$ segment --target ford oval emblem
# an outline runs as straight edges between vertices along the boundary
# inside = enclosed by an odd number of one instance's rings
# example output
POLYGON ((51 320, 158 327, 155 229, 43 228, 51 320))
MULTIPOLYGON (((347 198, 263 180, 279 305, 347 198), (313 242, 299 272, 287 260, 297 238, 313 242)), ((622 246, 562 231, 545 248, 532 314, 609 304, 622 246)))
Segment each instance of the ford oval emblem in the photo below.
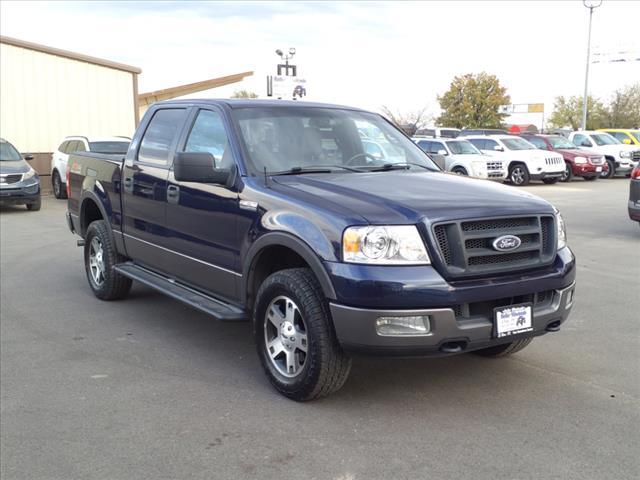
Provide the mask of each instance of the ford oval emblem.
POLYGON ((521 244, 521 239, 514 235, 505 235, 497 238, 493 241, 492 245, 495 250, 500 251, 509 251, 517 249, 521 244))

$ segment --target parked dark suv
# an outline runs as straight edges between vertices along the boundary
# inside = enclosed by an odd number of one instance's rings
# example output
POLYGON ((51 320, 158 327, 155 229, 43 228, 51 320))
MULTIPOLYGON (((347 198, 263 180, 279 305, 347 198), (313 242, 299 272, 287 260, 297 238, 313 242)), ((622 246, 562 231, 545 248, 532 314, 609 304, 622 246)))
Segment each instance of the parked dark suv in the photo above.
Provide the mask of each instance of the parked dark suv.
POLYGON ((33 156, 27 155, 23 158, 16 148, 10 143, 4 139, 0 139, 0 205, 26 205, 28 210, 35 211, 41 209, 40 184, 40 180, 38 175, 35 171, 27 162, 33 159, 33 156))
POLYGON ((565 171, 560 179, 563 182, 570 182, 574 176, 581 177, 588 181, 595 180, 602 175, 606 175, 610 167, 602 155, 592 152, 581 150, 566 138, 559 135, 525 134, 520 135, 539 149, 557 152, 563 156, 565 163, 565 171))

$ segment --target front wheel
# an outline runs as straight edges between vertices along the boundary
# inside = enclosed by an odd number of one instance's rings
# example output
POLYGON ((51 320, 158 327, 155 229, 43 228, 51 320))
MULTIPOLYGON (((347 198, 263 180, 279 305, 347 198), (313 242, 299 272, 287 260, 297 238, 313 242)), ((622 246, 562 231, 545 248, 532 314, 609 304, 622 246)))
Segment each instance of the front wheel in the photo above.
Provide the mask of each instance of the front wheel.
POLYGON ((607 159, 608 169, 607 171, 603 171, 600 176, 600 177, 604 179, 608 179, 612 178, 615 174, 615 163, 611 160, 607 159))
POLYGON ((529 337, 512 342, 491 347, 474 351, 473 353, 481 356, 490 357, 503 357, 508 356, 517 352, 523 349, 530 344, 533 339, 532 337, 529 337))
POLYGON ((569 162, 565 162, 565 169, 560 179, 561 182, 569 182, 572 180, 573 176, 572 168, 570 163, 569 162))
POLYGON ((30 203, 26 204, 26 208, 30 211, 39 211, 41 208, 41 197, 38 197, 36 200, 30 203))
POLYGON ((306 401, 328 395, 340 389, 348 377, 352 361, 343 352, 336 338, 326 300, 318 283, 312 272, 304 267, 279 271, 268 277, 258 291, 254 311, 254 334, 258 355, 264 370, 271 383, 281 394, 298 401, 306 401))
POLYGON ((125 297, 131 288, 132 281, 115 271, 115 265, 124 261, 123 257, 116 251, 110 231, 105 221, 99 220, 91 223, 86 232, 84 251, 86 275, 90 286, 95 296, 103 300, 113 300, 125 297))
POLYGON ((459 166, 452 169, 452 173, 459 175, 466 176, 468 176, 468 172, 467 171, 464 167, 459 167, 459 166))
POLYGON ((524 186, 528 184, 530 180, 530 176, 526 165, 522 164, 515 164, 510 168, 509 177, 511 183, 517 186, 524 186))

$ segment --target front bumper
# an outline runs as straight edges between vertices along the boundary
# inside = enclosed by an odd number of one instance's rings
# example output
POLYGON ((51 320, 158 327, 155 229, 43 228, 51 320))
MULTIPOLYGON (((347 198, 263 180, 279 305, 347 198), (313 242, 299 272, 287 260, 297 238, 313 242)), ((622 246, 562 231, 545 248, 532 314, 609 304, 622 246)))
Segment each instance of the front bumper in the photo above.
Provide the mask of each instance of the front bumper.
POLYGON ((546 172, 530 173, 530 176, 531 180, 542 180, 546 179, 557 178, 557 179, 561 178, 564 172, 564 169, 563 171, 557 172, 546 172))
POLYGON ((608 164, 604 163, 606 164, 601 165, 585 164, 574 164, 572 171, 575 176, 586 177, 595 177, 600 175, 608 171, 608 164))
POLYGON ((521 335, 499 338, 493 336, 494 326, 493 319, 479 315, 468 318, 457 316, 453 308, 435 308, 412 310, 385 310, 357 308, 331 303, 330 307, 336 333, 340 344, 347 350, 380 355, 406 355, 439 356, 461 353, 510 342, 520 338, 539 336, 551 331, 558 331, 569 315, 574 301, 575 282, 565 288, 554 290, 551 301, 533 308, 532 331, 521 335), (376 321, 379 317, 394 316, 413 316, 415 315, 430 316, 430 330, 428 334, 417 336, 380 336, 376 331, 376 321))
POLYGON ((13 184, 0 188, 0 205, 4 206, 11 205, 21 205, 34 203, 40 198, 40 184, 38 182, 33 184, 29 184, 25 186, 19 183, 13 184))

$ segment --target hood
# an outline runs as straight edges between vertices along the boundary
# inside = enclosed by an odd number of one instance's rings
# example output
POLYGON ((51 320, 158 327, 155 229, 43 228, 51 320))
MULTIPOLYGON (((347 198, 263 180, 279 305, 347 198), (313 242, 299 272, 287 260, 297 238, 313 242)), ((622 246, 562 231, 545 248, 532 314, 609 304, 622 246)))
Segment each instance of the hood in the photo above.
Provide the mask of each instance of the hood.
POLYGON ((554 157, 561 157, 557 152, 551 151, 535 149, 536 150, 509 150, 505 151, 509 156, 510 159, 515 160, 524 160, 543 161, 547 158, 554 157))
POLYGON ((30 167, 28 163, 24 160, 18 160, 16 161, 0 161, 0 174, 10 174, 25 173, 29 171, 30 167))
POLYGON ((288 196, 296 197, 307 202, 336 211, 349 212, 349 216, 362 216, 371 224, 398 224, 417 223, 424 219, 433 222, 445 220, 497 216, 553 213, 553 208, 548 202, 515 187, 500 185, 493 182, 438 172, 426 172, 393 171, 389 172, 318 174, 273 177, 273 188, 288 196))
POLYGON ((451 158, 459 160, 477 161, 492 162, 496 161, 496 158, 491 157, 487 155, 477 154, 451 154, 451 158))
POLYGON ((590 147, 583 147, 585 151, 589 151, 591 149, 596 150, 600 152, 609 153, 618 156, 621 151, 631 151, 631 152, 640 150, 638 146, 623 144, 615 144, 613 145, 605 145, 590 147))

